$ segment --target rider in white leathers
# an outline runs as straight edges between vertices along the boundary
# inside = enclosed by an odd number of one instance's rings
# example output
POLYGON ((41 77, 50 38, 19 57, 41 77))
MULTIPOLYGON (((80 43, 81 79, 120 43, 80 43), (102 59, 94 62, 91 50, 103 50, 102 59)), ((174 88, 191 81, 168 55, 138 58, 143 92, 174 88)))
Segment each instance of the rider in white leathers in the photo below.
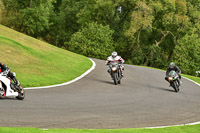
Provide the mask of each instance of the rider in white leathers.
MULTIPOLYGON (((109 62, 118 61, 120 65, 120 69, 122 73, 122 77, 123 75, 124 68, 123 63, 125 62, 123 58, 122 60, 121 56, 119 56, 116 54, 118 53, 114 51, 113 53, 112 51, 112 55, 108 57, 105 64, 108 65, 111 63, 109 62)), ((111 71, 109 67, 108 72, 109 74, 111 71)))
POLYGON ((0 63, 0 73, 1 73, 5 72, 7 75, 7 77, 11 78, 13 80, 16 87, 16 89, 20 90, 22 88, 18 87, 20 86, 20 82, 17 80, 16 75, 16 74, 11 72, 9 68, 3 63, 0 63))

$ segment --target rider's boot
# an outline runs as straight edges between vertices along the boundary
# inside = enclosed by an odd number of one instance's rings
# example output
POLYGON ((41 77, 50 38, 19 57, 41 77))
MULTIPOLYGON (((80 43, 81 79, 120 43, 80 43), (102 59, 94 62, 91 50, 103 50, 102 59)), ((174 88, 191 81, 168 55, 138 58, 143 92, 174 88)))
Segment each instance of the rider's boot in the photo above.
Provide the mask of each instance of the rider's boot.
POLYGON ((124 73, 124 67, 121 68, 121 74, 123 78, 124 76, 123 71, 124 73))
POLYGON ((124 76, 123 71, 121 74, 123 78, 124 76))
POLYGON ((107 71, 110 75, 113 80, 113 78, 111 74, 111 69, 108 69, 107 71))
POLYGON ((169 87, 172 87, 172 83, 170 83, 169 87))
POLYGON ((21 92, 22 88, 21 90, 20 84, 18 85, 15 86, 15 87, 18 92, 21 92))
POLYGON ((110 71, 112 70, 108 69, 107 71, 110 75, 110 71))
POLYGON ((19 93, 21 91, 20 84, 20 83, 14 76, 13 80, 15 85, 15 87, 19 93))

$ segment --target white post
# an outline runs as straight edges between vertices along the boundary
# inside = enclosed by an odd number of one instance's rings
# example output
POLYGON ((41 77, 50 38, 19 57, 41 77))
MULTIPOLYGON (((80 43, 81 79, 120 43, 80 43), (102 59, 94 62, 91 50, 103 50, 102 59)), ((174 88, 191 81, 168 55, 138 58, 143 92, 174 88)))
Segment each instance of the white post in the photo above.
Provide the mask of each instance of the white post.
POLYGON ((122 7, 120 5, 117 9, 117 11, 119 11, 120 15, 122 11, 122 7))
POLYGON ((199 73, 200 75, 200 71, 196 71, 197 75, 196 76, 197 78, 199 73))

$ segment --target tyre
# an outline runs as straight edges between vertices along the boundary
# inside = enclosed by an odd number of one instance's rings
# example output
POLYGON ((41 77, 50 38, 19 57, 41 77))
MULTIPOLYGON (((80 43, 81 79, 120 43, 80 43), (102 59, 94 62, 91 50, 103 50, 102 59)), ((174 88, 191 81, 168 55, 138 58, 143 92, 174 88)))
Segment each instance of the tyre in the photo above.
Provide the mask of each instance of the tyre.
POLYGON ((179 90, 180 85, 178 81, 176 81, 177 91, 178 93, 180 89, 179 90))
POLYGON ((113 73, 113 77, 114 83, 116 86, 118 83, 118 79, 117 81, 118 77, 117 79, 117 73, 113 73))
POLYGON ((121 80, 120 81, 119 79, 118 84, 121 84, 121 80))
POLYGON ((6 94, 5 95, 5 90, 2 86, 2 89, 0 89, 0 99, 4 99, 6 94))
POLYGON ((19 100, 23 100, 25 97, 25 93, 24 88, 20 85, 21 91, 17 93, 19 93, 17 97, 15 97, 19 100))
POLYGON ((179 87, 178 86, 177 81, 174 81, 174 83, 173 87, 176 93, 177 92, 179 91, 179 87))
POLYGON ((1 86, 0 91, 0 99, 4 99, 6 95, 6 93, 5 89, 2 85, 2 82, 0 82, 0 88, 1 86))

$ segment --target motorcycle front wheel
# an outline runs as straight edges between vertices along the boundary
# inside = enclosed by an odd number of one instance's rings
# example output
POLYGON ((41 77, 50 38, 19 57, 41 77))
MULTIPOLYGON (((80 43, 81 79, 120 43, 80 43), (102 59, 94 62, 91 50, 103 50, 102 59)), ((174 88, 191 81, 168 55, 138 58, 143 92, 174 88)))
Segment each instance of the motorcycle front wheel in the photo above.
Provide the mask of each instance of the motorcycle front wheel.
POLYGON ((1 89, 0 90, 0 99, 4 99, 5 97, 5 89, 3 88, 1 89))
POLYGON ((113 78, 115 86, 116 85, 118 84, 118 77, 117 79, 118 76, 116 72, 114 73, 113 74, 113 78))
POLYGON ((17 97, 15 97, 19 100, 23 100, 25 97, 25 93, 24 89, 20 84, 19 88, 20 86, 21 90, 21 91, 17 93, 19 93, 17 97))
POLYGON ((174 86, 173 84, 175 92, 178 92, 179 91, 179 87, 177 81, 174 81, 174 86))

